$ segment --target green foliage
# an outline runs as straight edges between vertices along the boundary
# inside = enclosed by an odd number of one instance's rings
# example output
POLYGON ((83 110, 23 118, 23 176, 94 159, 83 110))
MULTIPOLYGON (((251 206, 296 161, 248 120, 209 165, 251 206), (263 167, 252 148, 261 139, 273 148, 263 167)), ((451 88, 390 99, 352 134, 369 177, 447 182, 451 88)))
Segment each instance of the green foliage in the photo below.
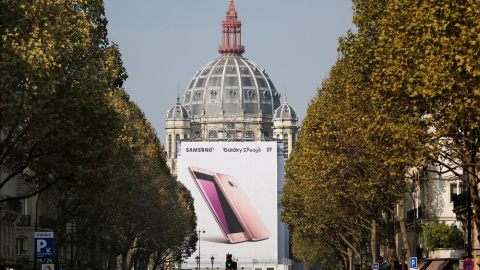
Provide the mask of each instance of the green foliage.
POLYGON ((437 248, 463 248, 464 242, 463 236, 463 232, 455 226, 449 226, 444 222, 440 222, 436 220, 427 225, 424 229, 424 235, 426 238, 426 243, 429 249, 433 250, 437 248))
MULTIPOLYGON (((16 177, 21 177, 38 189, 27 195, 31 196, 37 191, 46 189, 59 182, 80 181, 79 175, 88 171, 87 167, 100 164, 114 141, 120 128, 120 123, 117 115, 109 105, 108 94, 122 84, 126 77, 118 49, 115 45, 110 44, 106 37, 106 21, 103 10, 103 2, 99 0, 85 1, 78 0, 54 1, 0 0, 0 6, 2 13, 0 28, 0 127, 0 166, 7 169, 7 176, 0 184, 0 188, 16 177)), ((82 186, 87 183, 76 182, 82 186)))
MULTIPOLYGON (((154 130, 137 105, 130 101, 128 95, 121 89, 110 95, 111 105, 119 115, 123 127, 117 137, 116 141, 106 156, 106 162, 101 166, 97 166, 91 173, 97 175, 99 184, 92 186, 76 186, 62 192, 57 185, 47 192, 50 203, 56 206, 50 210, 55 221, 53 228, 57 236, 56 240, 59 245, 67 241, 65 229, 66 222, 74 222, 77 234, 81 236, 75 244, 80 256, 89 256, 82 249, 95 249, 95 258, 123 256, 122 269, 132 268, 143 269, 167 265, 193 253, 196 243, 195 233, 196 221, 192 198, 188 190, 174 179, 166 165, 163 148, 160 144, 154 130), (130 260, 131 265, 127 266, 127 256, 130 260)), ((94 258, 83 257, 81 261, 89 261, 94 258)), ((109 266, 114 270, 116 264, 109 266)))
MULTIPOLYGON (((350 32, 340 39, 339 59, 310 105, 299 135, 299 139, 286 165, 286 182, 281 203, 283 207, 282 219, 293 233, 293 250, 297 256, 311 264, 321 264, 351 248, 358 253, 363 236, 369 233, 358 229, 368 227, 370 219, 377 219, 388 245, 392 246, 391 220, 387 219, 393 212, 391 208, 404 196, 410 169, 431 161, 450 171, 460 179, 463 173, 469 173, 468 184, 472 189, 475 208, 480 214, 480 199, 476 190, 479 183, 478 164, 480 104, 479 80, 480 26, 480 2, 472 0, 429 0, 423 1, 401 0, 378 0, 372 1, 354 0, 354 21, 358 32, 350 32), (312 244, 306 245, 307 239, 315 239, 312 244)), ((480 224, 480 215, 475 215, 476 224, 480 224)))
MULTIPOLYGON (((111 263, 119 255, 130 255, 136 269, 147 269, 151 257, 155 257, 153 265, 167 265, 175 259, 192 253, 194 248, 196 220, 191 197, 170 173, 164 155, 164 150, 153 128, 137 105, 130 101, 125 91, 119 88, 127 77, 118 48, 108 40, 103 0, 0 0, 0 163, 2 174, 0 189, 20 176, 32 188, 24 199, 42 191, 42 201, 51 206, 50 212, 57 248, 70 239, 66 231, 67 225, 75 224, 77 261, 94 261, 106 255, 111 263)), ((0 201, 15 200, 19 197, 11 197, 0 201)), ((116 268, 114 262, 109 267, 116 268)))

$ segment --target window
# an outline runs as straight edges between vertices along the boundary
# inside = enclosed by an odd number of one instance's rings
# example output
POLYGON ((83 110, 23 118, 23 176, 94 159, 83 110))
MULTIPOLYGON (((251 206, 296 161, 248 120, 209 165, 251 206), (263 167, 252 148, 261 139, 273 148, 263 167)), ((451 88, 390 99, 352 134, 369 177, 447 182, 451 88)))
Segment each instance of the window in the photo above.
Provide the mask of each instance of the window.
POLYGON ((450 186, 450 202, 453 202, 456 198, 458 193, 456 192, 458 191, 457 188, 458 188, 456 183, 451 183, 450 186))
POLYGON ((172 136, 170 133, 168 140, 168 157, 171 158, 172 152, 172 136))
POLYGON ((209 93, 211 94, 211 99, 215 99, 217 95, 217 91, 213 90, 209 93))
POLYGON ((209 134, 209 138, 212 139, 216 139, 218 136, 216 131, 210 131, 209 134))
POLYGON ((26 255, 28 246, 28 241, 27 243, 28 238, 20 237, 16 239, 17 244, 16 247, 16 254, 19 255, 26 255))
POLYGON ((180 136, 178 133, 176 136, 175 147, 175 152, 177 156, 178 153, 178 145, 180 141, 180 136))
POLYGON ((288 143, 288 134, 284 134, 283 142, 284 146, 284 154, 285 158, 288 158, 288 150, 289 152, 288 143))
POLYGON ((19 200, 19 201, 22 215, 26 215, 28 214, 27 211, 27 201, 26 199, 23 199, 19 200))

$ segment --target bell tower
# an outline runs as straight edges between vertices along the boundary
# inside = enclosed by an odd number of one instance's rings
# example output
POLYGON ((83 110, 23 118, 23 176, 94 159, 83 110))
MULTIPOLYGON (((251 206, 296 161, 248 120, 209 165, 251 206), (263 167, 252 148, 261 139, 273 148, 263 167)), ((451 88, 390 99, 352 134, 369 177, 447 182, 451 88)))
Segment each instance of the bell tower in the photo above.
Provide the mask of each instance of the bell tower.
POLYGON ((229 10, 226 13, 226 19, 222 23, 223 32, 222 30, 222 45, 218 47, 220 52, 222 56, 239 56, 241 57, 245 50, 244 46, 241 45, 241 23, 238 19, 237 13, 235 9, 233 0, 230 0, 229 10))

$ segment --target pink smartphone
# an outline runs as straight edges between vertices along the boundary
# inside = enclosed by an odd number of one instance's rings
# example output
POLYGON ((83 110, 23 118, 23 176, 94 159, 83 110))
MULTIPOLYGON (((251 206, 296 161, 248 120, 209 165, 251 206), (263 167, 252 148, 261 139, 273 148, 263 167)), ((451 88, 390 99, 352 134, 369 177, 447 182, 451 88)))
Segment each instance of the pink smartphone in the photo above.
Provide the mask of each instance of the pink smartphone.
POLYGON ((233 176, 217 173, 215 175, 218 185, 222 191, 246 233, 251 241, 256 241, 268 239, 271 235, 268 229, 260 217, 252 204, 238 182, 233 176))
POLYGON ((201 194, 220 228, 226 240, 231 243, 237 243, 249 240, 248 236, 233 211, 215 180, 214 176, 214 172, 196 167, 190 166, 188 170, 201 194))

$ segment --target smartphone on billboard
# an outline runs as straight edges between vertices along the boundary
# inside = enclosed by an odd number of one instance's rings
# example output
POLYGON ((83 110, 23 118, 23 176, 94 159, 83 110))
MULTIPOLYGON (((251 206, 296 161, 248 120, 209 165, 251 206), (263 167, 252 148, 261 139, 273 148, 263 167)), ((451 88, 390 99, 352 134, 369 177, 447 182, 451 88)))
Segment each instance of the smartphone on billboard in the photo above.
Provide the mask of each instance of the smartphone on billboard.
POLYGON ((237 243, 249 240, 249 238, 227 200, 218 185, 215 178, 215 173, 211 171, 196 167, 190 166, 188 170, 202 196, 204 199, 210 211, 214 217, 226 240, 231 243, 237 243))
POLYGON ((219 173, 215 173, 215 177, 218 185, 226 198, 250 240, 257 241, 268 239, 271 235, 268 229, 260 217, 235 177, 228 175, 219 173))

